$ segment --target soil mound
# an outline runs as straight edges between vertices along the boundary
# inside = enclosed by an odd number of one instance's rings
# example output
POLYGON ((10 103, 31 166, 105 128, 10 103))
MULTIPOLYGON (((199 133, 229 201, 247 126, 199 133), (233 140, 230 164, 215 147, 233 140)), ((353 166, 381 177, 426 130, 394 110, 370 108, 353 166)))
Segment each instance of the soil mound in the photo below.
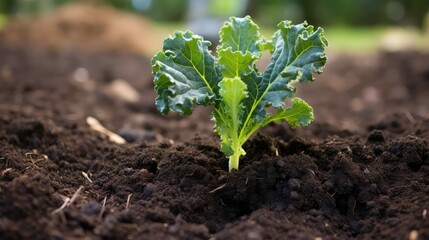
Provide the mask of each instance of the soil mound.
POLYGON ((49 13, 43 14, 34 18, 26 19, 17 19, 8 23, 0 33, 0 41, 6 44, 17 46, 22 46, 29 45, 46 49, 65 51, 70 50, 80 49, 88 51, 115 51, 141 54, 148 56, 153 53, 153 45, 157 43, 153 36, 154 30, 149 20, 116 10, 103 5, 92 5, 79 3, 77 4, 68 4, 49 13))

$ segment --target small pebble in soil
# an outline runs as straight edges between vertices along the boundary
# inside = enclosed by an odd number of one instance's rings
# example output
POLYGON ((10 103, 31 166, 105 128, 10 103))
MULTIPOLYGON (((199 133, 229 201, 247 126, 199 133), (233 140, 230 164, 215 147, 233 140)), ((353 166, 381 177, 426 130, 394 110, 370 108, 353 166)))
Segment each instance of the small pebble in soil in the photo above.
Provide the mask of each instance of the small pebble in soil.
POLYGON ((175 224, 168 227, 168 229, 169 233, 173 234, 177 234, 180 230, 180 226, 179 224, 175 224))
POLYGON ((263 239, 261 234, 259 232, 255 231, 249 231, 247 234, 247 235, 246 239, 253 240, 258 240, 263 239))
POLYGON ((299 190, 301 186, 301 184, 300 180, 293 178, 289 180, 288 183, 289 188, 293 190, 299 190))
POLYGON ((87 214, 88 215, 98 215, 101 211, 102 205, 98 203, 93 201, 90 201, 84 205, 82 209, 83 213, 87 214))
POLYGON ((316 176, 315 172, 311 169, 307 169, 310 176, 312 177, 316 176))
POLYGON ((359 234, 361 232, 361 228, 362 228, 361 224, 357 221, 352 220, 349 225, 350 227, 351 232, 354 234, 359 234))
POLYGON ((155 187, 154 184, 150 183, 149 183, 144 187, 143 191, 143 195, 146 197, 150 197, 153 193, 155 187))
POLYGON ((157 134, 153 132, 142 129, 136 129, 120 129, 118 134, 128 142, 136 142, 153 141, 157 140, 157 134))
POLYGON ((323 187, 328 191, 332 191, 334 187, 334 184, 330 181, 326 181, 323 183, 323 187))
POLYGON ((299 198, 299 193, 295 191, 291 191, 290 196, 292 200, 298 200, 299 198))
POLYGON ((412 230, 409 234, 409 240, 417 240, 419 235, 418 231, 416 230, 412 230))

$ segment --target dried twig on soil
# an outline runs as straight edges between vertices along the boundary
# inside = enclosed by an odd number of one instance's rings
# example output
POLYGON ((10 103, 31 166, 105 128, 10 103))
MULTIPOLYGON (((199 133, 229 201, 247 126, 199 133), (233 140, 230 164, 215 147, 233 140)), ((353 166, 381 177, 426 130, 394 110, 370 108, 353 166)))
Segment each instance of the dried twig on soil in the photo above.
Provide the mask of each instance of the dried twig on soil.
POLYGON ((70 201, 68 205, 67 206, 71 205, 77 198, 82 190, 83 190, 84 187, 82 186, 80 186, 76 192, 75 192, 70 201))
POLYGON ((279 156, 279 152, 278 148, 274 148, 275 150, 275 156, 279 156))
POLYGON ((100 133, 108 137, 109 140, 115 143, 120 144, 125 144, 126 142, 126 140, 117 134, 107 129, 103 126, 101 124, 98 120, 93 117, 87 117, 87 119, 86 120, 91 129, 100 133))
POLYGON ((58 208, 53 211, 52 212, 53 215, 57 214, 63 211, 64 208, 71 205, 77 198, 84 187, 82 186, 80 186, 76 192, 75 192, 71 198, 67 197, 64 197, 63 199, 64 203, 58 208))
POLYGON ((127 200, 126 204, 125 209, 128 210, 131 197, 133 194, 129 194, 127 198, 127 200))
POLYGON ((87 180, 91 183, 93 183, 93 182, 86 173, 82 171, 82 174, 86 180, 87 180))
POLYGON ((106 201, 107 200, 107 196, 106 196, 103 201, 102 207, 99 214, 98 218, 101 219, 102 219, 102 215, 104 214, 106 201))
POLYGON ((40 154, 36 151, 38 150, 32 150, 34 151, 25 153, 25 156, 30 159, 31 163, 36 166, 37 166, 36 164, 42 161, 48 160, 49 158, 44 154, 40 154))
POLYGON ((410 122, 410 123, 414 124, 416 121, 415 119, 409 111, 404 111, 404 113, 406 117, 410 122))
POLYGON ((140 94, 131 84, 126 81, 122 79, 115 79, 105 90, 105 92, 110 96, 129 103, 136 103, 138 102, 140 98, 140 94))
POLYGON ((224 184, 208 192, 209 193, 213 193, 224 188, 226 185, 227 184, 224 184))
POLYGON ((11 168, 7 168, 3 170, 1 174, 1 176, 3 176, 12 171, 14 169, 11 168))
POLYGON ((52 212, 53 215, 57 214, 63 211, 63 209, 67 206, 70 201, 70 198, 66 197, 64 197, 63 200, 63 204, 58 208, 53 211, 52 212))
POLYGON ((352 214, 355 214, 355 210, 357 201, 355 199, 354 201, 352 210, 352 214))

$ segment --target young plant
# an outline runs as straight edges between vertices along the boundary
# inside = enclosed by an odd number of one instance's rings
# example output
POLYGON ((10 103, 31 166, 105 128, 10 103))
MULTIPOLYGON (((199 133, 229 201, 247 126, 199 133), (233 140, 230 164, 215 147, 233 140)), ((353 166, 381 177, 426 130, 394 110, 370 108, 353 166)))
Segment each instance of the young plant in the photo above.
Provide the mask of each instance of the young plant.
POLYGON ((314 81, 312 73, 321 73, 326 62, 325 48, 328 44, 322 28, 315 29, 306 23, 294 25, 289 21, 284 21, 278 24, 278 29, 269 41, 264 39, 260 35, 258 26, 248 17, 242 18, 231 17, 223 26, 220 31, 220 42, 217 48, 217 57, 212 55, 209 49, 211 43, 189 31, 176 33, 166 39, 163 44, 163 51, 158 52, 151 61, 154 77, 155 89, 157 93, 156 106, 164 114, 173 111, 186 115, 192 114, 194 104, 214 107, 212 114, 215 124, 214 131, 220 136, 222 152, 229 158, 229 170, 238 169, 240 156, 245 155, 243 145, 258 129, 267 125, 272 122, 278 122, 287 121, 292 127, 306 126, 313 121, 313 110, 306 102, 298 98, 291 99, 291 107, 286 107, 284 101, 294 95, 296 82, 304 83, 314 81), (255 61, 261 58, 263 50, 269 50, 272 54, 271 60, 265 71, 261 73, 255 65, 255 61), (266 107, 271 107, 276 111, 267 111, 266 107))

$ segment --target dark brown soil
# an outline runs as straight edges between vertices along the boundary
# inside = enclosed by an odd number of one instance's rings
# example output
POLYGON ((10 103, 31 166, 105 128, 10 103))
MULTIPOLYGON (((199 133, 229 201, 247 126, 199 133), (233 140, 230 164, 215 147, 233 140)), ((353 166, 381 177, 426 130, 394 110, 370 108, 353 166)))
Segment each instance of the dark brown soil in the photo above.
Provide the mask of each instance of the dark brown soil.
POLYGON ((117 53, 49 52, 31 48, 0 48, 0 239, 286 239, 429 239, 429 114, 427 94, 429 90, 429 55, 420 53, 395 53, 356 57, 331 54, 329 65, 316 83, 303 87, 299 94, 313 106, 316 112, 316 122, 307 128, 293 130, 285 125, 271 125, 246 144, 247 155, 242 159, 240 172, 227 173, 227 161, 218 148, 218 140, 213 134, 208 109, 198 108, 190 118, 176 115, 160 116, 154 106, 154 94, 148 58, 117 53), (84 119, 89 116, 97 117, 108 129, 119 133, 130 142, 123 145, 114 144, 88 127, 84 119), (116 79, 124 79, 140 92, 138 102, 128 102, 111 93, 108 88, 116 79), (89 78, 81 79, 82 72, 89 72, 89 78))

